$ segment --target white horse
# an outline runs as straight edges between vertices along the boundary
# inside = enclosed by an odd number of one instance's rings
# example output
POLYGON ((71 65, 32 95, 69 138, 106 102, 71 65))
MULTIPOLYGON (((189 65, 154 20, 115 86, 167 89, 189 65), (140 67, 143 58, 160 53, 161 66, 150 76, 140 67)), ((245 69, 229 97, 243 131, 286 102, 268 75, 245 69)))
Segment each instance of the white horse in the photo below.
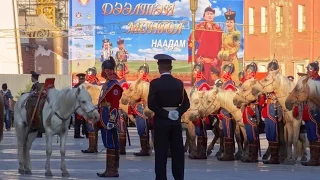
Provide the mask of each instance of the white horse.
MULTIPOLYGON (((45 175, 48 176, 54 176, 53 175, 50 169, 50 159, 52 152, 52 141, 54 135, 60 135, 60 141, 61 167, 63 177, 68 177, 70 176, 66 168, 65 159, 65 153, 66 151, 65 146, 68 133, 68 128, 71 119, 71 115, 75 112, 86 118, 92 119, 95 122, 99 120, 100 116, 96 108, 92 103, 91 95, 86 90, 78 88, 70 89, 72 88, 67 88, 59 90, 52 88, 47 91, 46 100, 42 112, 43 125, 45 129, 46 139, 46 156, 47 154, 45 170, 46 169, 45 175)), ((25 104, 29 97, 29 92, 20 97, 15 105, 14 110, 15 127, 17 139, 18 152, 19 170, 19 174, 32 174, 31 170, 30 155, 30 150, 32 143, 37 136, 37 132, 30 132, 30 122, 27 118, 27 110, 25 104)))
MULTIPOLYGON (((299 139, 301 123, 302 123, 301 119, 297 119, 293 117, 292 111, 287 109, 285 105, 285 102, 290 93, 294 88, 294 83, 280 73, 278 69, 275 71, 270 71, 266 77, 257 83, 252 87, 252 94, 257 97, 261 93, 275 93, 276 99, 279 103, 282 109, 283 113, 283 118, 285 126, 284 127, 284 136, 286 144, 287 154, 285 161, 288 164, 292 164, 296 162, 297 156, 298 139, 299 139), (292 145, 293 147, 293 154, 292 151, 292 145)), ((304 137, 302 140, 304 143, 306 140, 304 137)))

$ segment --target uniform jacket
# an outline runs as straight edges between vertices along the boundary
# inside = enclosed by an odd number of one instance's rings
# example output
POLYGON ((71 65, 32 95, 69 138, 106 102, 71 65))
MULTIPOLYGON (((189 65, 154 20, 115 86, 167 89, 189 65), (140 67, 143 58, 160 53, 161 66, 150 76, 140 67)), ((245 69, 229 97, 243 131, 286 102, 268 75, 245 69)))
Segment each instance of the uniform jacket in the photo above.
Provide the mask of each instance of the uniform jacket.
POLYGON ((160 78, 155 79, 150 82, 150 86, 148 98, 148 105, 149 109, 155 113, 154 118, 154 124, 155 128, 158 126, 177 125, 181 125, 181 120, 171 121, 168 117, 169 112, 162 108, 167 107, 178 107, 176 109, 179 113, 180 117, 189 109, 190 103, 182 81, 174 77, 170 74, 162 74, 160 78))

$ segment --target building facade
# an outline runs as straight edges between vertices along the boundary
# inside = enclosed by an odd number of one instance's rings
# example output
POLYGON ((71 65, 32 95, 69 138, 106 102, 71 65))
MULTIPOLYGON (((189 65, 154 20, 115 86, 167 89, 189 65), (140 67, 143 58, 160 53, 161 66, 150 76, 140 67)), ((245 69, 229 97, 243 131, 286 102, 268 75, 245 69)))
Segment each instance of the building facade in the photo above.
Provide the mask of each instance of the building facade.
POLYGON ((263 72, 267 71, 267 63, 274 58, 277 59, 281 67, 281 72, 287 76, 293 75, 296 81, 298 79, 297 72, 306 72, 306 67, 308 63, 318 59, 320 55, 320 18, 315 18, 320 16, 320 0, 265 0, 245 0, 244 4, 245 40, 244 46, 245 52, 245 64, 255 61, 258 65, 259 71, 263 72))

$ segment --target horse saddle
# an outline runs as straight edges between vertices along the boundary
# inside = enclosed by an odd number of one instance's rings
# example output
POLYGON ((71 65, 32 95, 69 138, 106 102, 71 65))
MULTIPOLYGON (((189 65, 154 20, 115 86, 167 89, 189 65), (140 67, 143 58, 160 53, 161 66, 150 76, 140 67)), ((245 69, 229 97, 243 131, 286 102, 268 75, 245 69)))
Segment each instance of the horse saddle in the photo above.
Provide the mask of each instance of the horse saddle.
MULTIPOLYGON (((46 94, 33 93, 35 94, 30 94, 26 102, 27 119, 27 123, 30 124, 31 122, 31 129, 32 131, 36 131, 40 130, 40 132, 44 133, 44 129, 42 119, 42 113, 43 107, 45 103, 46 99, 46 94), (40 95, 40 98, 38 104, 37 103, 39 97, 40 95), (35 111, 35 113, 33 118, 32 120, 32 116, 35 111)), ((39 88, 41 89, 41 84, 43 87, 43 83, 40 84, 39 88)))

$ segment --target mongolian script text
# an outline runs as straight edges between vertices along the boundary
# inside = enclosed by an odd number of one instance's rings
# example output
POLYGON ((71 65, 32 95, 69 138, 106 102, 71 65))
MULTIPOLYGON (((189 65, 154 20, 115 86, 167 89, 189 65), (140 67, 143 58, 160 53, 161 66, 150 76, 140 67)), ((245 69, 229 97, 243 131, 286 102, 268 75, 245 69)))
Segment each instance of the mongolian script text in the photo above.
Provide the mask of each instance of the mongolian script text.
POLYGON ((141 15, 160 16, 158 15, 172 16, 174 12, 175 3, 172 3, 164 5, 161 5, 157 3, 151 4, 145 4, 141 3, 137 4, 133 9, 133 7, 130 3, 126 2, 123 4, 116 2, 114 6, 110 3, 105 3, 102 5, 102 9, 103 15, 141 15))

